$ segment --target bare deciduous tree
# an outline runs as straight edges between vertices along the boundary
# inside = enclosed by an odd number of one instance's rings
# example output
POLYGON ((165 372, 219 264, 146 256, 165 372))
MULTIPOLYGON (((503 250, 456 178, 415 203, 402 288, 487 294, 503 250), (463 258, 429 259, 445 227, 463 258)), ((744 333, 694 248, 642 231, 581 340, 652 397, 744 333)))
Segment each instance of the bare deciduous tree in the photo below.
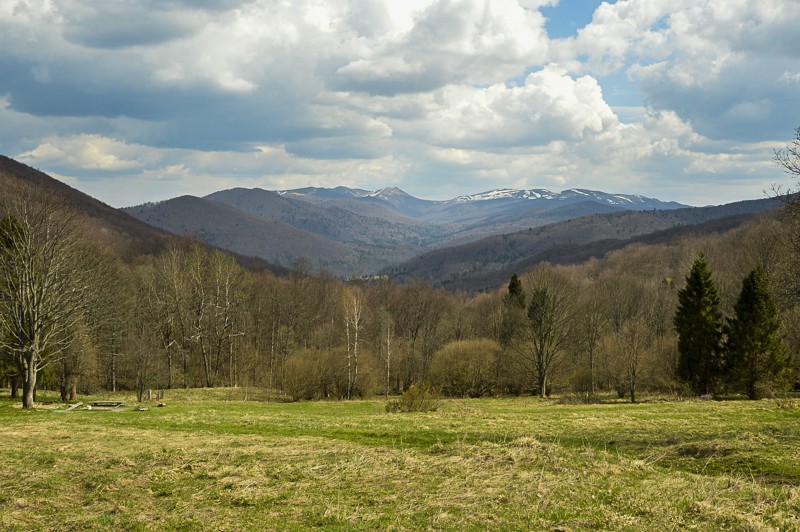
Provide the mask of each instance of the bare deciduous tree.
POLYGON ((347 365, 348 375, 347 398, 351 400, 354 388, 357 384, 359 367, 359 336, 364 324, 364 298, 360 289, 354 287, 344 291, 343 300, 347 342, 347 365))
POLYGON ((50 363, 59 360, 79 329, 77 325, 84 313, 84 295, 93 271, 81 267, 79 241, 75 217, 63 203, 52 197, 35 197, 32 193, 21 191, 4 202, 5 217, 0 226, 0 347, 12 354, 22 378, 23 388, 22 404, 25 409, 34 408, 34 396, 39 372, 50 363))
POLYGON ((190 339, 199 353, 202 363, 204 384, 209 387, 216 386, 223 366, 234 364, 235 343, 243 334, 239 327, 241 323, 240 314, 244 304, 244 274, 232 257, 219 251, 209 252, 195 245, 190 252, 188 259, 188 269, 191 307, 190 330, 190 339))
POLYGON ((585 392, 591 396, 595 394, 596 382, 596 369, 598 345, 608 326, 609 322, 606 301, 598 286, 586 286, 579 301, 580 309, 577 318, 576 328, 582 350, 585 355, 586 387, 585 392))
MULTIPOLYGON (((783 223, 787 226, 786 237, 788 256, 786 271, 785 289, 795 301, 800 301, 800 188, 785 195, 785 205, 782 218, 783 223)), ((785 148, 776 150, 773 159, 775 163, 793 178, 800 179, 800 126, 795 131, 795 136, 785 148)))
POLYGON ((567 279, 549 267, 541 267, 532 272, 525 280, 527 285, 525 291, 528 295, 527 322, 518 347, 519 358, 528 374, 534 378, 533 391, 543 398, 549 393, 551 384, 550 378, 560 362, 569 339, 573 332, 574 316, 572 305, 573 294, 567 279))

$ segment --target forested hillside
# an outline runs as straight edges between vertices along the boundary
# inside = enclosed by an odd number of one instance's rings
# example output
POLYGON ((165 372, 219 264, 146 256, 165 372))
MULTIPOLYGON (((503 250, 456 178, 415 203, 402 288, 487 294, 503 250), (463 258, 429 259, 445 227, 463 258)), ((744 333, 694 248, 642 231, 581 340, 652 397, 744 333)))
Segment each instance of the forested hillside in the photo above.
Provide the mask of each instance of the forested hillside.
MULTIPOLYGON (((616 249, 570 265, 533 264, 506 277, 484 293, 445 292, 418 278, 402 285, 387 276, 361 282, 345 282, 299 259, 287 274, 247 270, 229 254, 186 239, 165 239, 148 253, 140 244, 133 260, 122 236, 96 238, 111 226, 96 225, 89 209, 108 209, 56 186, 25 190, 4 188, 0 246, 0 379, 31 408, 38 388, 58 388, 65 400, 89 391, 131 389, 140 396, 149 388, 244 386, 262 388, 270 399, 292 400, 398 394, 423 383, 452 396, 515 394, 570 394, 588 401, 600 393, 614 392, 634 400, 641 392, 740 394, 758 397, 790 389, 798 380, 800 341, 798 294, 797 197, 786 197, 787 206, 775 215, 719 217, 720 210, 671 211, 654 218, 643 213, 600 215, 573 222, 584 232, 635 231, 636 224, 613 225, 614 217, 639 220, 639 225, 655 224, 664 217, 679 221, 689 217, 712 220, 702 231, 666 233, 616 249), (684 347, 700 321, 692 315, 713 316, 704 352, 684 347), (694 289, 707 295, 693 306, 685 300, 694 289), (702 282, 692 280, 701 271, 702 282)), ((497 249, 489 254, 497 263, 506 260, 497 249)), ((137 229, 138 222, 123 216, 122 221, 137 229)), ((515 249, 501 236, 497 245, 515 249)), ((721 214, 737 214, 735 205, 721 214)))
MULTIPOLYGON (((685 276, 700 252, 704 252, 719 290, 721 313, 730 317, 744 277, 759 264, 774 285, 788 353, 781 381, 769 378, 759 390, 777 389, 795 379, 798 362, 798 308, 782 279, 791 274, 783 241, 786 228, 782 222, 769 216, 720 233, 684 237, 666 244, 636 244, 576 266, 541 265, 522 273, 516 290, 504 285, 476 297, 439 291, 421 280, 400 286, 387 279, 366 284, 346 283, 299 263, 291 274, 249 273, 227 254, 190 243, 176 244, 135 264, 123 263, 100 243, 84 241, 67 220, 58 226, 65 236, 64 265, 80 287, 70 313, 54 332, 51 344, 42 350, 37 386, 60 388, 66 399, 78 392, 125 388, 143 393, 148 388, 236 386, 262 386, 271 397, 285 399, 340 398, 400 392, 417 383, 431 383, 451 395, 572 393, 585 398, 607 390, 634 397, 643 391, 678 392, 690 390, 676 375, 678 345, 672 322, 685 276), (89 266, 82 258, 94 257, 89 266)), ((5 341, 3 383, 24 389, 12 341, 5 341)), ((721 377, 714 382, 716 393, 745 392, 721 377)), ((18 234, 16 226, 5 224, 5 238, 18 234)), ((6 244, 4 269, 14 245, 6 244)))
POLYGON ((74 211, 88 234, 106 243, 123 256, 129 258, 138 254, 156 253, 165 248, 172 235, 146 224, 103 203, 41 172, 0 154, 0 208, 4 207, 5 202, 21 194, 28 194, 34 196, 55 195, 62 209, 74 211))
POLYGON ((711 207, 678 209, 665 211, 630 211, 591 215, 513 233, 493 236, 466 244, 434 250, 383 271, 400 282, 413 278, 424 279, 439 287, 473 292, 493 289, 516 271, 526 271, 540 263, 571 264, 605 256, 609 252, 634 243, 664 243, 680 238, 684 235, 716 233, 737 227, 748 220, 779 207, 782 203, 777 199, 763 199, 711 207))

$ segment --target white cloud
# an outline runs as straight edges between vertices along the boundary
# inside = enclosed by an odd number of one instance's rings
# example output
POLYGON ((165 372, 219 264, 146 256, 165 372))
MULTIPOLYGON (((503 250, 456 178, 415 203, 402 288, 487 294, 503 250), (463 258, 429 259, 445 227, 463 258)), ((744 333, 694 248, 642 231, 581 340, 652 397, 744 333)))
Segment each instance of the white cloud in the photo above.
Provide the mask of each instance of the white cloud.
POLYGON ((546 68, 529 75, 522 86, 493 85, 485 89, 460 85, 449 86, 431 95, 424 115, 409 121, 395 118, 390 121, 394 129, 414 138, 423 139, 437 145, 469 148, 487 151, 545 145, 557 140, 577 141, 589 135, 596 135, 607 129, 619 126, 619 121, 602 97, 602 92, 596 81, 588 75, 575 79, 556 69, 546 68))
POLYGON ((800 19, 800 11, 793 0, 630 0, 599 6, 592 22, 575 37, 558 44, 553 56, 575 71, 587 70, 601 75, 623 70, 639 81, 649 106, 676 111, 706 135, 717 138, 757 139, 790 131, 792 118, 785 110, 800 105, 800 94, 791 90, 783 76, 788 65, 800 71, 800 61, 792 44, 800 19), (585 54, 586 62, 578 59, 585 54))
POLYGON ((237 0, 109 2, 29 0, 0 6, 0 150, 70 179, 112 203, 125 204, 173 193, 205 193, 236 184, 272 188, 349 185, 365 188, 393 183, 425 197, 442 197, 506 186, 590 187, 618 192, 665 193, 675 200, 692 185, 726 183, 727 190, 755 195, 779 173, 770 167, 771 148, 792 133, 800 100, 796 35, 800 14, 791 0, 630 0, 599 4, 591 23, 570 39, 549 41, 540 7, 555 0, 343 0, 251 1, 237 0), (644 96, 640 106, 612 108, 602 90, 609 74, 627 75, 644 96))
POLYGON ((78 135, 66 138, 54 137, 45 138, 36 148, 18 155, 19 159, 24 162, 29 162, 39 165, 49 165, 64 166, 82 170, 104 170, 111 171, 130 170, 142 167, 146 154, 141 147, 128 145, 124 142, 95 135, 78 135))
POLYGON ((548 45, 544 28, 544 19, 537 10, 526 8, 512 0, 477 1, 461 0, 443 0, 429 3, 425 8, 414 12, 413 23, 407 30, 390 33, 384 38, 374 39, 369 46, 362 48, 358 57, 352 58, 336 71, 338 88, 388 94, 407 92, 429 91, 451 83, 488 84, 500 82, 522 73, 531 64, 541 64, 545 59, 548 45))
POLYGON ((780 76, 779 81, 785 84, 800 83, 800 72, 791 73, 788 71, 784 71, 784 73, 780 76))

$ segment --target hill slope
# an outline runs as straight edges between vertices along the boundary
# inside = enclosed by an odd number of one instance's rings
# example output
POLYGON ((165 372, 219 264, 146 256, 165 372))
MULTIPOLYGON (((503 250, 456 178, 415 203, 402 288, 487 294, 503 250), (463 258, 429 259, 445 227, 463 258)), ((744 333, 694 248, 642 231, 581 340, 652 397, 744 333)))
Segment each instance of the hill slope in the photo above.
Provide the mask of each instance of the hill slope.
POLYGON ((162 202, 127 208, 126 212, 148 224, 161 228, 175 234, 184 235, 242 255, 260 257, 271 262, 287 267, 300 257, 317 259, 320 265, 338 270, 354 260, 350 249, 345 245, 279 221, 263 219, 222 203, 192 196, 183 196, 162 202))
POLYGON ((95 199, 41 172, 7 157, 0 155, 0 192, 3 196, 17 194, 27 189, 36 197, 46 194, 52 194, 61 198, 71 207, 77 210, 89 233, 93 236, 111 245, 125 257, 154 252, 163 248, 172 237, 168 232, 150 226, 125 213, 95 199))
MULTIPOLYGON (((162 228, 151 226, 121 210, 116 209, 53 178, 44 173, 5 156, 0 156, 0 199, 17 194, 30 193, 34 198, 50 194, 62 199, 68 208, 75 209, 87 235, 111 246, 125 260, 129 261, 137 257, 157 253, 179 240, 176 234, 162 228)), ((280 274, 284 269, 252 255, 231 253, 243 266, 252 270, 269 270, 280 274)))
MULTIPOLYGON (((329 247, 315 247, 307 258, 316 263, 323 263, 338 274, 375 272, 433 249, 467 243, 485 237, 527 229, 591 214, 617 212, 627 209, 672 209, 681 205, 643 197, 575 189, 554 193, 543 189, 521 190, 498 190, 442 201, 429 201, 416 198, 395 187, 389 187, 371 192, 343 187, 330 189, 311 187, 284 191, 236 188, 213 193, 204 199, 226 204, 238 210, 265 220, 278 221, 336 242, 346 244, 349 249, 349 260, 325 255, 329 247)), ((241 241, 237 244, 223 238, 224 231, 215 231, 218 238, 214 244, 231 249, 242 250, 241 241)), ((306 256, 301 241, 297 241, 298 247, 285 254, 306 256)), ((127 211, 141 218, 136 207, 127 211)), ((177 229, 173 222, 161 226, 177 229)), ((181 218, 183 214, 175 213, 174 217, 181 218)), ((164 210, 161 216, 170 216, 164 210)))
POLYGON ((425 279, 437 286, 458 290, 476 291, 496 288, 509 278, 512 273, 527 271, 539 262, 573 263, 604 255, 609 252, 635 242, 665 242, 691 232, 698 233, 713 232, 730 229, 764 212, 772 210, 781 205, 780 200, 768 199, 741 202, 715 207, 691 208, 667 211, 627 212, 596 214, 515 233, 489 237, 467 244, 435 250, 384 271, 400 282, 415 278, 425 279))
POLYGON ((381 205, 373 208, 349 209, 337 205, 341 201, 348 202, 343 193, 336 195, 329 201, 318 204, 295 199, 290 195, 283 195, 261 189, 236 188, 214 193, 204 198, 228 205, 266 220, 276 220, 339 242, 395 247, 413 245, 408 250, 412 253, 428 245, 440 241, 452 232, 453 228, 445 224, 426 223, 400 216, 381 205))

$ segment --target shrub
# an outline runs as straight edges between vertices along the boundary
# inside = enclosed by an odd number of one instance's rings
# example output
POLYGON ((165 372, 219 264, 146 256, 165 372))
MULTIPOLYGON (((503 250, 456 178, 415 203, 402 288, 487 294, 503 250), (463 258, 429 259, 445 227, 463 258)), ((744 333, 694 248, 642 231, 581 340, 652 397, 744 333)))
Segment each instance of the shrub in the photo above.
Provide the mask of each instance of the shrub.
POLYGON ((477 397, 495 394, 498 388, 497 379, 497 367, 502 351, 501 347, 497 342, 487 339, 474 339, 451 342, 435 353, 431 362, 430 375, 431 381, 440 388, 445 395, 459 397, 477 397))
POLYGON ((386 408, 387 413, 404 412, 429 412, 437 410, 441 399, 441 395, 438 389, 434 388, 427 384, 414 385, 404 393, 399 400, 391 401, 387 403, 386 408))
POLYGON ((309 400, 317 396, 324 378, 324 366, 319 352, 312 350, 303 350, 297 352, 287 359, 283 367, 282 389, 290 397, 292 401, 309 400))

